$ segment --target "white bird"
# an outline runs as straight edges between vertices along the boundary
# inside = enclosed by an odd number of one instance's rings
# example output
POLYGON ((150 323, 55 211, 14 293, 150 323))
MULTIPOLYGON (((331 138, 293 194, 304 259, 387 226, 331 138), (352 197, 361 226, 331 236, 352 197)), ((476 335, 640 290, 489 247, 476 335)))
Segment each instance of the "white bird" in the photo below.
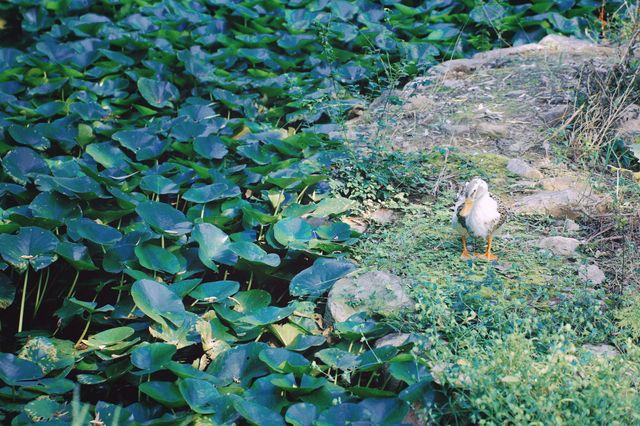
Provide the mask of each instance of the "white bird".
POLYGON ((470 236, 482 238, 487 242, 486 253, 477 256, 489 260, 497 260, 497 256, 491 253, 493 238, 494 234, 506 219, 507 209, 499 200, 492 197, 488 189, 487 183, 479 177, 475 177, 461 188, 454 209, 452 217, 452 226, 461 234, 463 247, 461 258, 466 259, 472 258, 467 249, 467 240, 470 236))

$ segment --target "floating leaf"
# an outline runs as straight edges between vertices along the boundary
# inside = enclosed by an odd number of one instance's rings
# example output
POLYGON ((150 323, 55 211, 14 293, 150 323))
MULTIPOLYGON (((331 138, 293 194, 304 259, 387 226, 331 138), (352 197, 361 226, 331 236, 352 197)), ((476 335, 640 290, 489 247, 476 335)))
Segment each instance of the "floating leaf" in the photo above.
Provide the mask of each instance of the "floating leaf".
POLYGON ((142 77, 138 80, 137 85, 140 93, 148 103, 154 107, 159 108, 167 106, 172 106, 172 101, 179 99, 179 91, 173 84, 169 82, 150 79, 142 77))
POLYGON ((36 364, 30 361, 22 359, 8 353, 0 353, 0 380, 10 386, 15 386, 20 384, 21 382, 41 379, 44 375, 42 369, 36 364))
POLYGON ((122 234, 117 230, 107 225, 100 224, 92 220, 84 218, 67 221, 67 226, 68 232, 70 237, 76 240, 83 239, 102 245, 112 245, 119 241, 122 237, 122 234))
POLYGON ((36 227, 22 227, 16 235, 0 234, 0 254, 4 260, 19 270, 23 271, 30 265, 36 270, 42 269, 48 266, 57 259, 55 252, 58 245, 58 240, 52 232, 36 227))
POLYGON ((164 368, 165 364, 169 363, 176 352, 176 347, 173 345, 165 343, 153 343, 149 344, 144 344, 134 349, 131 353, 131 363, 140 369, 146 374, 152 373, 160 370, 164 368))
POLYGON ((68 262, 77 270, 96 270, 98 269, 93 262, 90 256, 88 248, 82 244, 69 242, 60 242, 57 247, 57 253, 68 262))
POLYGON ((285 246, 290 246, 298 247, 306 243, 314 237, 313 228, 308 222, 300 218, 282 219, 273 226, 274 238, 281 244, 285 246))
POLYGON ((171 274, 176 274, 181 271, 183 267, 177 257, 169 251, 161 247, 148 243, 135 246, 135 253, 141 265, 146 268, 155 271, 162 271, 171 274))
POLYGON ((310 370, 311 362, 301 355, 295 352, 280 348, 272 348, 263 350, 258 357, 273 370, 278 373, 293 373, 299 375, 310 370))
POLYGON ((131 289, 131 295, 137 307, 147 316, 157 322, 164 323, 164 318, 168 319, 176 325, 179 326, 183 323, 186 313, 184 306, 180 298, 165 285, 148 279, 142 279, 135 282, 131 289))
POLYGON ((338 279, 355 270, 355 266, 351 263, 342 260, 318 258, 313 265, 299 273, 291 280, 289 290, 291 295, 296 296, 305 296, 307 295, 315 297, 320 296, 329 290, 338 279))
POLYGON ((216 281, 214 282, 210 282, 202 283, 188 294, 193 298, 209 302, 215 302, 220 301, 238 292, 240 285, 237 281, 216 281))
POLYGON ((229 249, 241 258, 252 263, 262 264, 273 267, 277 267, 280 263, 280 259, 278 255, 274 253, 268 253, 257 245, 249 242, 235 242, 230 244, 229 245, 229 249))
POLYGON ((202 223, 195 226, 191 237, 199 244, 198 255, 203 264, 211 269, 217 271, 217 267, 212 261, 228 265, 233 265, 237 262, 238 256, 229 248, 230 242, 229 236, 221 230, 215 226, 207 223, 202 223))
POLYGON ((50 147, 50 141, 41 134, 33 127, 25 127, 13 125, 8 127, 8 131, 12 138, 19 144, 26 145, 38 150, 44 150, 50 147))
POLYGON ((174 382, 154 381, 151 381, 140 384, 139 389, 140 391, 153 399, 170 408, 177 408, 185 406, 186 403, 182 396, 178 387, 174 382))
POLYGON ((119 131, 113 134, 113 139, 117 141, 124 147, 135 153, 137 161, 143 161, 156 158, 164 152, 168 145, 168 141, 162 140, 157 136, 153 134, 147 129, 136 129, 134 130, 125 130, 119 131))
POLYGON ((4 171, 16 181, 21 184, 26 184, 30 179, 39 174, 45 174, 49 173, 49 168, 40 155, 31 149, 23 147, 12 149, 3 159, 2 164, 4 171))
POLYGON ((186 191, 183 195, 183 199, 197 203, 205 203, 226 198, 236 197, 240 195, 240 188, 236 185, 229 185, 225 183, 215 183, 198 187, 194 187, 186 191))
POLYGON ((165 203, 149 201, 140 204, 136 207, 136 211, 145 222, 159 232, 171 235, 178 236, 186 234, 190 232, 192 228, 192 223, 188 221, 185 215, 180 211, 165 203))

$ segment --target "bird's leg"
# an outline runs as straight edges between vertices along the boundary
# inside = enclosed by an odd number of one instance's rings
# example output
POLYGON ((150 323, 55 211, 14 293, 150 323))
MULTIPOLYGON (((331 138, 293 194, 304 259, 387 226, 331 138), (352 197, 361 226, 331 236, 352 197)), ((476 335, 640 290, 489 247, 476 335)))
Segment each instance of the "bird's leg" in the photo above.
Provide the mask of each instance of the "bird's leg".
POLYGON ((489 235, 487 239, 487 246, 486 253, 480 255, 479 257, 492 261, 497 260, 497 256, 493 255, 491 252, 493 236, 489 235))
POLYGON ((467 238, 466 236, 462 236, 462 241, 463 249, 462 253, 460 257, 465 260, 470 259, 471 257, 470 253, 468 252, 467 245, 467 238))

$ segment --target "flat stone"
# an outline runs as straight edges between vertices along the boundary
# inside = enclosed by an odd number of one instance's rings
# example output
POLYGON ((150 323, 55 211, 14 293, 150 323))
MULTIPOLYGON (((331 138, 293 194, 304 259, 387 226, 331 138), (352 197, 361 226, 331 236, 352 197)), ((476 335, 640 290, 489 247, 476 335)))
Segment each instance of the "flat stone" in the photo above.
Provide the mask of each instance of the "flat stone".
POLYGON ((582 192, 591 192, 591 189, 587 183, 580 181, 574 177, 570 176, 562 176, 558 177, 554 177, 543 179, 541 183, 542 188, 546 191, 562 191, 567 189, 571 189, 582 192))
POLYGON ((508 161, 507 165, 507 169, 513 173, 526 178, 531 179, 543 179, 543 174, 539 170, 533 167, 523 160, 517 158, 513 158, 508 161))
POLYGON ((413 303, 407 293, 405 286, 400 277, 383 271, 371 271, 357 277, 345 277, 336 282, 329 293, 327 301, 327 313, 326 318, 329 323, 336 322, 343 322, 356 313, 363 312, 389 315, 404 310, 413 308, 413 303))
POLYGON ((594 285, 598 285, 605 281, 606 277, 603 271, 595 263, 590 265, 581 265, 578 271, 579 277, 584 281, 590 282, 594 284, 594 285))
POLYGON ((384 208, 380 208, 371 213, 370 219, 376 223, 381 225, 385 225, 393 221, 397 218, 397 214, 393 210, 384 208))
POLYGON ((340 220, 344 223, 348 224, 352 230, 356 231, 357 233, 362 234, 366 232, 368 228, 366 221, 362 218, 358 217, 345 217, 340 220))
POLYGON ((571 110, 571 106, 564 104, 553 106, 553 107, 540 113, 540 117, 544 123, 551 127, 556 126, 562 123, 564 119, 568 118, 569 113, 571 110))
POLYGON ((375 348, 379 348, 385 346, 389 346, 398 347, 404 345, 410 338, 412 334, 406 333, 392 333, 382 337, 377 340, 374 345, 375 348))
POLYGON ((517 214, 543 214, 558 218, 568 218, 575 219, 581 217, 584 211, 601 213, 607 210, 609 203, 608 199, 591 193, 584 193, 571 189, 566 189, 561 191, 543 191, 523 197, 514 204, 513 211, 517 214))
POLYGON ((611 358, 615 357, 619 355, 619 351, 614 346, 606 344, 595 345, 589 344, 583 344, 582 348, 596 356, 600 356, 604 357, 611 358))
POLYGON ((573 255, 578 247, 582 243, 578 240, 573 238, 569 238, 560 236, 554 236, 552 237, 546 237, 541 239, 536 243, 537 247, 549 250, 553 253, 557 255, 565 256, 569 256, 573 255))
POLYGON ((572 233, 577 232, 581 229, 580 225, 571 219, 566 219, 563 224, 565 231, 572 233))

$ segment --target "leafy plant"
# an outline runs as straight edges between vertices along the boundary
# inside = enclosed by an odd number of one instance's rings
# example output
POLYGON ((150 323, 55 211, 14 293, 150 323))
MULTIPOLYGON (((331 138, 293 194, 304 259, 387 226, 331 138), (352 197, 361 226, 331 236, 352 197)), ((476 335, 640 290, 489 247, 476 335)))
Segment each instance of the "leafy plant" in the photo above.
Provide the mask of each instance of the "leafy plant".
MULTIPOLYGON (((343 422, 399 423, 420 392, 433 391, 435 386, 407 351, 369 349, 369 342, 390 330, 373 319, 359 316, 339 325, 331 349, 319 316, 320 300, 334 282, 355 268, 345 258, 357 239, 338 218, 356 206, 329 189, 327 172, 345 153, 337 123, 361 100, 416 74, 441 58, 469 54, 481 48, 534 40, 550 30, 579 35, 593 20, 598 4, 550 2, 513 6, 500 2, 481 3, 451 1, 418 3, 346 1, 175 1, 153 2, 133 0, 40 2, 12 0, 0 4, 0 195, 0 302, 4 353, 0 354, 0 414, 17 426, 42 422, 128 424, 232 423, 240 421, 258 424, 335 424, 343 422), (474 40, 479 30, 487 38, 474 40)), ((408 162, 392 173, 391 184, 411 185, 408 162)))

